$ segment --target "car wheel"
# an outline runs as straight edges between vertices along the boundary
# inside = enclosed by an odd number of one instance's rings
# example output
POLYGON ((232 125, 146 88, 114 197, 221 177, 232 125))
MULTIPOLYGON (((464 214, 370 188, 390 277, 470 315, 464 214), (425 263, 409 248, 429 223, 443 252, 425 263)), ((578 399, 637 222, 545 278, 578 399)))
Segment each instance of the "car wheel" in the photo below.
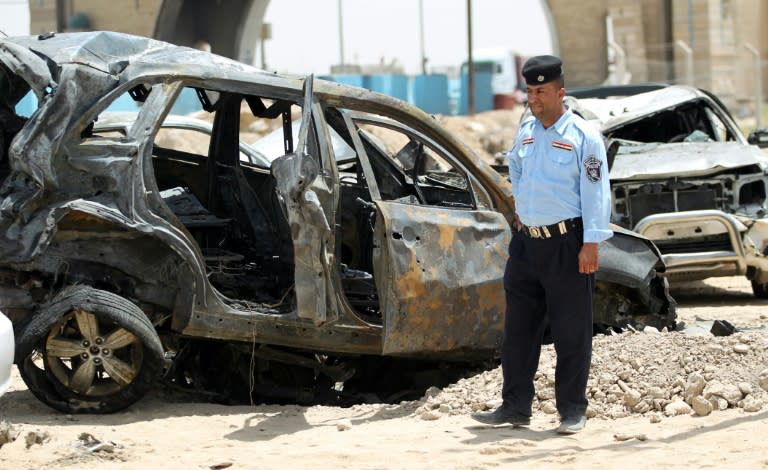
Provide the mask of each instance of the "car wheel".
POLYGON ((762 299, 768 298, 768 284, 762 284, 755 281, 751 281, 753 293, 757 298, 764 298, 762 299))
POLYGON ((66 413, 111 413, 125 408, 139 400, 151 388, 163 365, 163 349, 154 328, 142 311, 133 303, 115 294, 82 286, 67 289, 37 315, 24 330, 20 343, 33 342, 32 351, 19 362, 20 373, 31 392, 42 401, 53 408, 66 413))

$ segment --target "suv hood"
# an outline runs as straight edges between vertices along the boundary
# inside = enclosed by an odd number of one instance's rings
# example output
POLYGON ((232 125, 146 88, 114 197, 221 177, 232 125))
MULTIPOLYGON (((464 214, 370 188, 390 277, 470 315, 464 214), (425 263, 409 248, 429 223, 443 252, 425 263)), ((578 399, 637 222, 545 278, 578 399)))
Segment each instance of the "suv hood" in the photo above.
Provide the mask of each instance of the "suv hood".
POLYGON ((768 166, 768 155, 758 148, 735 142, 658 143, 641 143, 621 141, 622 144, 611 168, 610 173, 611 180, 663 178, 678 176, 694 177, 709 175, 732 169, 752 166, 756 166, 755 171, 765 170, 768 166))

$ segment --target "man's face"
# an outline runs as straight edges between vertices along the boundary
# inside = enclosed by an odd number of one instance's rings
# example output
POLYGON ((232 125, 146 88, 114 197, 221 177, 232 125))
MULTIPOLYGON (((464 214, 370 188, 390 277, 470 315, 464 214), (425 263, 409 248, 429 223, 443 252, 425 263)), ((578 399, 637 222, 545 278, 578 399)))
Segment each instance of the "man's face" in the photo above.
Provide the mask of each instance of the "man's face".
POLYGON ((547 125, 550 125, 561 115, 563 107, 562 101, 565 94, 565 89, 561 87, 558 80, 554 80, 540 85, 528 85, 527 91, 528 95, 528 104, 534 116, 547 125))

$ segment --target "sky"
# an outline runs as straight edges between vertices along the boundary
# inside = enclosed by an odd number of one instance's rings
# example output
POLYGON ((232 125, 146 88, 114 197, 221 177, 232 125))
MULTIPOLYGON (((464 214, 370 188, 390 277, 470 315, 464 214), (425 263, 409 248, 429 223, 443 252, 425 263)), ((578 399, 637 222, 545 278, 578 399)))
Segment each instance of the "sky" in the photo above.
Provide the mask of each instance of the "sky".
MULTIPOLYGON (((339 45, 339 4, 341 4, 345 63, 377 64, 397 59, 410 74, 421 72, 421 48, 419 20, 419 0, 271 0, 265 15, 265 22, 272 23, 272 39, 265 43, 266 66, 270 70, 298 73, 308 72, 328 73, 331 64, 340 63, 341 49, 339 45)), ((524 55, 531 55, 554 52, 547 21, 542 5, 542 0, 472 0, 473 45, 475 50, 493 48, 512 49, 524 55)), ((458 66, 467 57, 467 0, 421 0, 423 7, 424 50, 429 66, 458 66)), ((257 51, 256 64, 261 65, 261 56, 257 51)))
POLYGON ((30 18, 28 4, 27 0, 0 0, 0 30, 9 36, 22 35, 29 34, 30 18))
MULTIPOLYGON (((283 72, 302 73, 330 73, 330 65, 340 63, 341 49, 339 45, 339 5, 341 5, 345 63, 372 64, 397 60, 409 74, 421 73, 421 49, 419 4, 423 5, 424 51, 429 72, 438 67, 458 67, 467 57, 467 0, 270 0, 264 20, 272 24, 272 38, 265 43, 266 69, 283 72)), ((475 51, 492 48, 512 49, 524 55, 554 52, 547 21, 542 5, 543 0, 472 0, 473 42, 475 51)), ((29 11, 26 0, 0 0, 0 29, 10 36, 29 33, 29 11)), ((257 47, 256 65, 261 65, 261 56, 257 47)))

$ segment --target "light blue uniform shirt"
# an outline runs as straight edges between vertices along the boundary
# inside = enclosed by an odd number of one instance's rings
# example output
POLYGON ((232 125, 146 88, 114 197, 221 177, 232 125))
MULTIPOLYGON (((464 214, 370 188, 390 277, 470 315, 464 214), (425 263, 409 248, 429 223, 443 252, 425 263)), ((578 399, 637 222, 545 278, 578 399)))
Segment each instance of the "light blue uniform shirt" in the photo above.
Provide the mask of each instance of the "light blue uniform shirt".
POLYGON ((611 199, 606 152, 602 137, 588 122, 568 109, 550 128, 545 129, 539 120, 532 116, 521 123, 518 135, 512 148, 508 153, 509 171, 517 214, 523 224, 531 226, 550 225, 569 218, 582 217, 584 230, 583 243, 600 242, 611 237, 613 233, 609 228, 611 209, 611 199))

